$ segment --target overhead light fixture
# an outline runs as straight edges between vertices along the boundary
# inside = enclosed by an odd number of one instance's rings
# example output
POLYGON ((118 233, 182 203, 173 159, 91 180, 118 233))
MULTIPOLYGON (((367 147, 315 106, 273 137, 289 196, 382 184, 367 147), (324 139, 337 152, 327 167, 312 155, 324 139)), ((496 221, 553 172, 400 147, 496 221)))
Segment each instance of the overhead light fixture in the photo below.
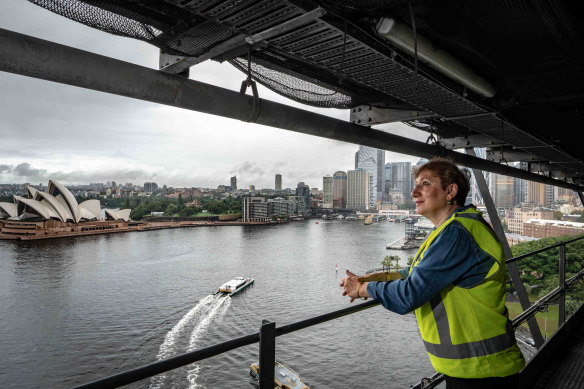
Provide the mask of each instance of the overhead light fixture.
MULTIPOLYGON (((419 59, 448 77, 460 83, 477 94, 490 98, 494 96, 496 92, 496 88, 488 81, 449 53, 437 48, 425 37, 416 34, 417 55, 419 59)), ((412 55, 415 55, 414 44, 414 34, 410 27, 391 18, 381 18, 377 24, 376 30, 379 35, 401 49, 412 55)))

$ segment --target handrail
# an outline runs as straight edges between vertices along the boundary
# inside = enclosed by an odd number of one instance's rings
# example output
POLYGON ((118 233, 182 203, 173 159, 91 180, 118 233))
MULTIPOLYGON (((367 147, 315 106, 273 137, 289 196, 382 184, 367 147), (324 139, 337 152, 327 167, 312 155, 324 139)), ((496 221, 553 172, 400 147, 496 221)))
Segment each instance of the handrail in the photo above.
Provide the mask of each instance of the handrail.
MULTIPOLYGON (((558 287, 551 291, 543 297, 535 302, 532 306, 524 311, 513 319, 513 327, 516 328, 528 319, 533 316, 547 306, 549 303, 551 301, 561 293, 562 288, 558 287)), ((575 275, 565 282, 566 286, 570 286, 579 279, 584 278, 584 268, 580 272, 575 275)))
MULTIPOLYGON (((245 346, 260 342, 260 354, 274 345, 275 337, 280 336, 345 316, 379 305, 379 301, 372 300, 367 302, 320 315, 276 328, 272 331, 262 331, 265 325, 274 327, 275 323, 264 322, 259 332, 251 334, 163 360, 75 387, 76 389, 101 388, 107 387, 111 388, 123 386, 144 379, 208 358, 245 346)), ((547 306, 549 302, 559 295, 563 297, 566 289, 579 279, 584 278, 584 268, 581 271, 534 303, 531 307, 525 310, 512 321, 514 329, 547 306)), ((444 380, 444 374, 436 373, 430 377, 424 378, 417 384, 410 387, 413 389, 433 388, 444 380)), ((569 244, 584 238, 584 236, 560 243, 506 260, 506 263, 512 262, 558 247, 564 247, 569 244)), ((268 380, 260 380, 260 388, 269 387, 265 381, 273 382, 273 373, 268 380)), ((561 250, 563 256, 565 250, 561 250)))
MULTIPOLYGON (((204 359, 212 357, 237 348, 260 342, 260 333, 257 332, 187 353, 156 362, 131 370, 117 374, 85 384, 74 387, 77 389, 83 388, 84 389, 113 388, 122 386, 196 362, 204 359)), ((276 328, 275 337, 280 336, 318 324, 332 320, 373 307, 380 304, 377 300, 372 300, 367 302, 320 315, 276 328)))

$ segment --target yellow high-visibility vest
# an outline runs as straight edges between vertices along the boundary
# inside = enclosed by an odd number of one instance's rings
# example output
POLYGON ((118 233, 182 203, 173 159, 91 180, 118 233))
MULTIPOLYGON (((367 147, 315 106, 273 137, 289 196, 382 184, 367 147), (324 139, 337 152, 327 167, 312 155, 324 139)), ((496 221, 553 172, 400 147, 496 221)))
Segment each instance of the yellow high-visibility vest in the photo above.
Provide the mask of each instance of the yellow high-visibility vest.
POLYGON ((505 304, 506 265, 502 246, 491 228, 482 217, 482 213, 471 207, 452 215, 447 221, 430 233, 428 237, 418 251, 410 269, 410 273, 423 259, 426 251, 444 228, 455 221, 461 224, 479 244, 480 248, 496 260, 481 283, 469 289, 451 284, 430 301, 415 310, 415 312, 421 335, 432 364, 436 371, 452 377, 469 378, 504 377, 518 373, 525 365, 525 361, 516 343, 514 334, 505 304))

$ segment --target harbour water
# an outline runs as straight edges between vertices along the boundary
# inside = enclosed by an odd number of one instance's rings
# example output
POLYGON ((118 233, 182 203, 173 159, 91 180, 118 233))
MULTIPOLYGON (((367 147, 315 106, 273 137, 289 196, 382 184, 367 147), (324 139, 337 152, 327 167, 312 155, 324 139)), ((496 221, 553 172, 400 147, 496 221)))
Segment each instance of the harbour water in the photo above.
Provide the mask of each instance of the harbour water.
MULTIPOLYGON (((138 232, 32 242, 0 242, 0 388, 67 388, 183 353, 256 332, 263 318, 283 325, 349 306, 338 285, 346 268, 359 273, 379 266, 385 255, 400 255, 404 266, 411 251, 387 251, 386 245, 403 235, 403 225, 385 222, 363 225, 363 221, 308 220, 279 225, 214 227, 138 232), (235 297, 211 296, 221 284, 238 275, 253 276, 256 283, 235 297)), ((276 358, 299 373, 302 380, 312 388, 406 388, 433 372, 424 350, 413 315, 399 316, 378 306, 352 315, 277 338, 276 358)), ((259 358, 256 343, 127 387, 136 388, 252 388, 248 367, 259 358)))

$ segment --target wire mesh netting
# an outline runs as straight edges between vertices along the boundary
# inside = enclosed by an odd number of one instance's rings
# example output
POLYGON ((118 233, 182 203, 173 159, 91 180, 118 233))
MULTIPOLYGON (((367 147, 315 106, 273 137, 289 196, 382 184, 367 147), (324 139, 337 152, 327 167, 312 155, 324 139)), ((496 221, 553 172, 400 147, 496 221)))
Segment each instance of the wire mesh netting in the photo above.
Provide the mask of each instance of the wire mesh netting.
MULTIPOLYGON (((50 11, 104 32, 145 41, 158 47, 165 53, 182 56, 193 57, 203 55, 218 44, 236 36, 237 32, 218 23, 201 17, 163 2, 158 2, 155 7, 146 8, 138 3, 121 3, 115 0, 28 0, 50 11)), ((268 88, 295 101, 314 106, 332 108, 349 108, 360 103, 356 93, 350 93, 342 88, 334 87, 321 81, 317 81, 319 74, 314 74, 313 79, 307 79, 304 71, 299 71, 301 65, 267 50, 254 52, 251 69, 251 77, 268 88)), ((236 68, 247 74, 247 58, 236 58, 229 61, 236 68)))

